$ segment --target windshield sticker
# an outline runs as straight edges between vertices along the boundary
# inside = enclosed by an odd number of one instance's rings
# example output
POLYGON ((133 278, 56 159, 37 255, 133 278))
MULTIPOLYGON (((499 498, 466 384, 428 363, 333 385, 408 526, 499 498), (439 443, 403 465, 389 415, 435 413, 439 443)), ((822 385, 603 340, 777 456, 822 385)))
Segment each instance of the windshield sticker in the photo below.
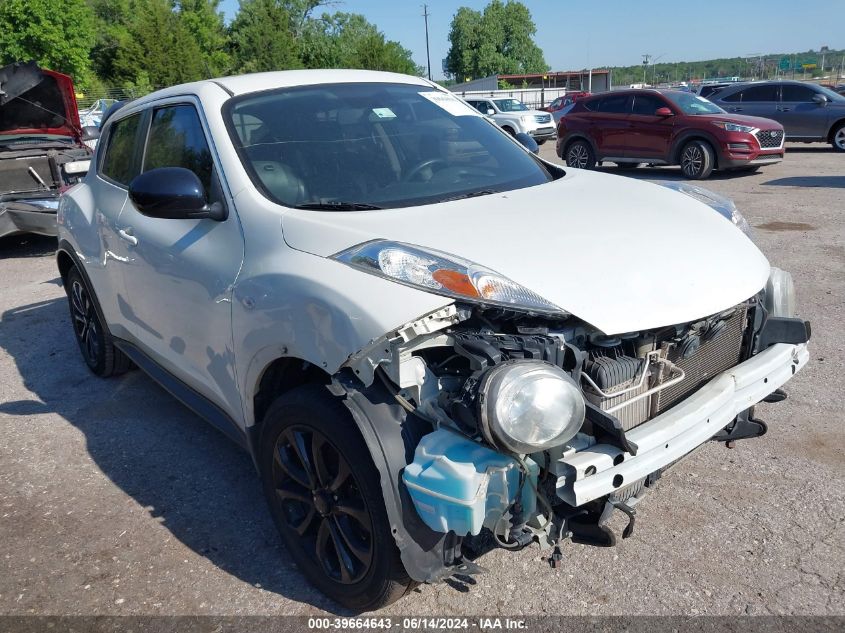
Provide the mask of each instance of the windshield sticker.
POLYGON ((428 91, 418 93, 423 97, 435 104, 454 116, 480 116, 478 112, 466 103, 451 94, 437 91, 428 91))
POLYGON ((391 119, 396 118, 397 115, 389 108, 385 107, 380 108, 373 108, 372 111, 378 118, 385 119, 391 119))

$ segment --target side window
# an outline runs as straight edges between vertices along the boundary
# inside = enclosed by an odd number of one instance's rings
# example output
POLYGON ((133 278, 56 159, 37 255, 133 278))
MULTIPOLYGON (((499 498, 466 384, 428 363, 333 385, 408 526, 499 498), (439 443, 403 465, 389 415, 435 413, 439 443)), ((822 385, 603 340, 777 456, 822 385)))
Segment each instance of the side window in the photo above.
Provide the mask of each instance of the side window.
POLYGON ((607 96, 600 100, 597 111, 604 113, 627 114, 631 111, 628 106, 629 98, 627 94, 623 95, 607 96))
POLYGON ((769 102, 778 101, 778 85, 760 85, 749 87, 726 97, 722 100, 729 102, 740 102, 744 103, 753 102, 769 102))
POLYGON ((669 107, 662 100, 652 95, 635 95, 632 113, 638 115, 655 115, 656 110, 663 107, 669 107))
POLYGON ((812 102, 813 98, 817 93, 809 87, 805 86, 789 84, 784 84, 782 87, 782 101, 787 102, 812 102))
POLYGON ((181 167, 191 170, 197 175, 207 191, 211 193, 213 164, 211 155, 200 120, 195 108, 191 105, 174 105, 161 107, 154 110, 148 138, 143 171, 164 167, 181 167))
POLYGON ((100 173, 110 179, 127 187, 132 179, 140 173, 136 151, 136 142, 142 114, 138 113, 112 123, 110 129, 105 155, 101 163, 100 173))

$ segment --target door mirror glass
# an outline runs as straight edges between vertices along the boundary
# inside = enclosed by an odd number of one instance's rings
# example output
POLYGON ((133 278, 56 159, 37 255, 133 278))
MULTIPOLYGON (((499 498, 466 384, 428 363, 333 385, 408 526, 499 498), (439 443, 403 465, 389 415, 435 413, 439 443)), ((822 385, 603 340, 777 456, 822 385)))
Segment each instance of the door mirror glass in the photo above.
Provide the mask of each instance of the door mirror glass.
POLYGON ((524 147, 534 154, 539 154, 539 146, 533 137, 526 133, 520 132, 515 135, 515 139, 524 147))
POLYGON ((138 210, 146 216, 165 219, 202 219, 207 218, 220 221, 226 218, 223 205, 218 202, 208 204, 206 191, 200 179, 194 172, 182 167, 163 167, 147 171, 134 178, 129 186, 129 197, 138 210))
POLYGON ((98 139, 100 135, 100 131, 98 127, 94 126, 84 126, 82 129, 82 135, 81 139, 84 141, 98 139))
POLYGON ((658 108, 655 112, 655 116, 666 117, 673 116, 674 114, 670 108, 665 106, 658 108))

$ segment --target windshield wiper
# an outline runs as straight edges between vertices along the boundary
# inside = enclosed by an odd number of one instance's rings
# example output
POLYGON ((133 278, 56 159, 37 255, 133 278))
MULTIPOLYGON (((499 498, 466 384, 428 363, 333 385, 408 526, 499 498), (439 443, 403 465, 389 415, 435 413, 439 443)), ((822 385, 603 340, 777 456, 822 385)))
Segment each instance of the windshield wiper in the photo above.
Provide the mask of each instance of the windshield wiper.
POLYGON ((341 211, 374 210, 381 210, 382 207, 366 203, 339 201, 329 201, 325 202, 309 202, 297 205, 293 208, 302 209, 320 210, 341 211))
POLYGON ((470 198, 477 197, 499 193, 498 190, 491 189, 482 190, 474 191, 445 198, 438 201, 440 202, 445 202, 470 198))

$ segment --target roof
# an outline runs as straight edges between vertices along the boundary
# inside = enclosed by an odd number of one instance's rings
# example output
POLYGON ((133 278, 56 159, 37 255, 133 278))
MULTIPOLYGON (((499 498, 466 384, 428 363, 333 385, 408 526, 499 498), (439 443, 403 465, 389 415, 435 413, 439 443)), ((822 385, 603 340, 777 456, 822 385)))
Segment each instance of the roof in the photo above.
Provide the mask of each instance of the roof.
POLYGON ((397 73, 379 71, 340 69, 311 69, 265 72, 223 77, 176 85, 156 91, 133 102, 139 104, 166 97, 190 94, 200 94, 211 87, 224 90, 233 96, 269 89, 299 86, 341 83, 364 83, 368 82, 401 83, 431 87, 439 87, 423 78, 397 73))
POLYGON ((544 78, 565 77, 586 75, 591 73, 594 75, 609 74, 609 69, 595 69, 591 70, 587 69, 582 70, 568 71, 551 71, 543 73, 502 74, 497 75, 499 79, 526 78, 544 78))

